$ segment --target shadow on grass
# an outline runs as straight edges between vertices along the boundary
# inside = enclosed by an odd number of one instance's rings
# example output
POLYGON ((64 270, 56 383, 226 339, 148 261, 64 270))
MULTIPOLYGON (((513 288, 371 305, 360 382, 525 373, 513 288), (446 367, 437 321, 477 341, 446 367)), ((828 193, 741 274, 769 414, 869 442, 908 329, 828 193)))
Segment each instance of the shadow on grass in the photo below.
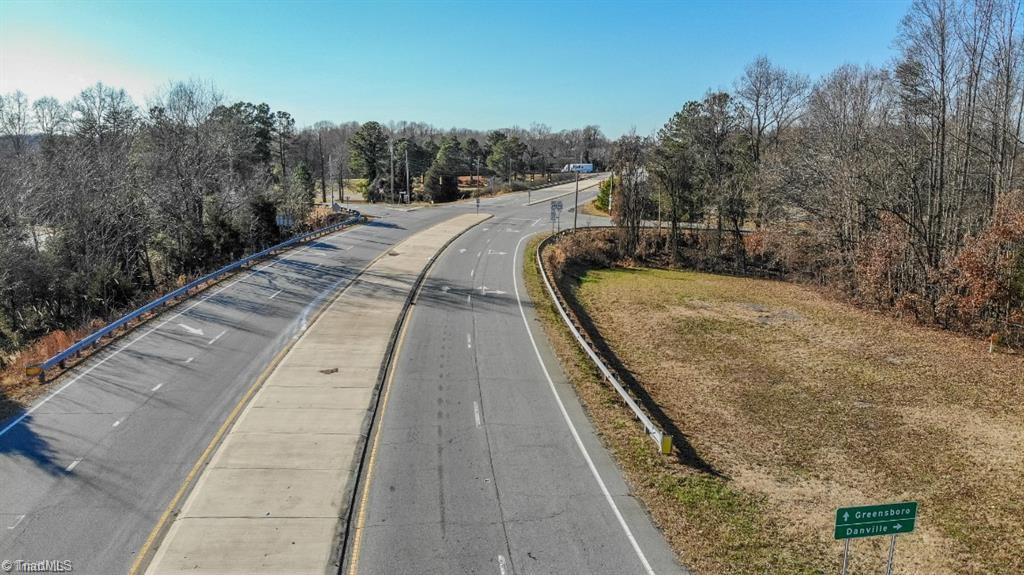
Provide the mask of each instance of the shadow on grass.
POLYGON ((677 453, 679 463, 688 467, 719 478, 728 478, 711 464, 702 458, 684 434, 620 360, 600 333, 589 314, 576 300, 574 289, 565 289, 565 285, 557 287, 595 351, 644 408, 650 416, 664 432, 670 435, 677 453))

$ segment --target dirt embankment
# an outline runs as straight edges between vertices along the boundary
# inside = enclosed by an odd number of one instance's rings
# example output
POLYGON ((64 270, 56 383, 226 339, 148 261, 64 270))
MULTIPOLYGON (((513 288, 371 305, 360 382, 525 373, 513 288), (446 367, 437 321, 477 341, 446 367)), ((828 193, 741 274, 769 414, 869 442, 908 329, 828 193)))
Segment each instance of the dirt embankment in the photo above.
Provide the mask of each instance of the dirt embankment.
MULTIPOLYGON (((640 268, 609 269, 608 243, 587 251, 580 244, 548 251, 545 262, 558 270, 559 283, 606 349, 672 424, 679 453, 663 459, 611 391, 603 385, 553 313, 530 255, 526 260, 527 283, 549 336, 602 436, 684 563, 703 573, 822 573, 837 569, 841 547, 831 534, 835 507, 907 499, 921 502, 917 531, 899 539, 896 573, 1023 573, 1024 499, 1019 495, 1024 479, 1024 356, 988 353, 986 342, 881 316, 834 300, 814 290, 791 283, 690 272, 640 268)), ((854 541, 852 572, 883 570, 887 539, 854 541)))

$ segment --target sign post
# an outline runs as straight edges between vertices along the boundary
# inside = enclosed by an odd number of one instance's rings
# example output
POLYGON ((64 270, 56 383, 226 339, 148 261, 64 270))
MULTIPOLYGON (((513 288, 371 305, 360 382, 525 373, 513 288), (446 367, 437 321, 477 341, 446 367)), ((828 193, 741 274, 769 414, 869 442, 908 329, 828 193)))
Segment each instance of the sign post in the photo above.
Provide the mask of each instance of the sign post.
POLYGON ((850 539, 887 535, 891 537, 888 559, 887 575, 893 574, 896 535, 913 532, 916 522, 917 502, 902 502, 888 504, 843 508, 837 509, 834 531, 834 539, 844 541, 844 548, 841 575, 847 575, 849 552, 850 539))
MULTIPOLYGON (((552 200, 550 203, 550 219, 552 223, 553 228, 558 224, 560 224, 560 215, 563 205, 561 200, 552 200)), ((560 230, 560 225, 558 226, 560 230)))

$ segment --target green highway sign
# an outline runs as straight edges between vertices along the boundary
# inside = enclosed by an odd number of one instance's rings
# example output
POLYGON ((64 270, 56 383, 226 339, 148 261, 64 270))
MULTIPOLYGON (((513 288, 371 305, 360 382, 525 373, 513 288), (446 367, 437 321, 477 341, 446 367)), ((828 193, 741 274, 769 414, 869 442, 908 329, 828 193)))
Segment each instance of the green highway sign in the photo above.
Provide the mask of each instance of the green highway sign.
POLYGON ((916 524, 917 502, 903 502, 898 503, 845 508, 837 509, 834 534, 834 539, 846 539, 877 536, 889 536, 912 532, 916 524))

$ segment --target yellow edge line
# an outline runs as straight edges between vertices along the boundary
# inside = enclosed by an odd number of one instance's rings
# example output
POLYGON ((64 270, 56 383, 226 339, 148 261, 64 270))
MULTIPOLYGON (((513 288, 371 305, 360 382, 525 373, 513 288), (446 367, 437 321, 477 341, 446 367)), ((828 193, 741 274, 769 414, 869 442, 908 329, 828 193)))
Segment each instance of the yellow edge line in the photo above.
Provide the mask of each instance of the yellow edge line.
POLYGON ((218 430, 213 438, 196 462, 140 549, 133 564, 127 574, 136 575, 141 567, 143 561, 148 555, 159 534, 163 529, 174 510, 192 483, 197 473, 204 467, 213 451, 238 416, 240 412, 252 396, 276 367, 282 358, 292 347, 289 346, 278 353, 270 364, 232 410, 228 417, 218 430))
MULTIPOLYGON (((257 379, 235 406, 191 469, 180 487, 139 550, 131 567, 128 571, 128 575, 137 575, 145 560, 152 551, 152 547, 165 528, 172 513, 191 486, 197 473, 206 465, 212 453, 250 399, 277 367, 284 357, 302 338, 291 340, 286 347, 276 354, 269 365, 263 370, 257 379)), ((309 323, 307 331, 337 299, 355 283, 364 272, 394 248, 394 246, 381 253, 367 264, 348 284, 319 309, 313 321, 309 323)))
POLYGON ((384 393, 374 433, 374 437, 369 456, 365 484, 360 500, 355 529, 350 567, 348 571, 349 575, 354 575, 358 570, 359 559, 362 537, 366 516, 368 499, 373 478, 376 458, 382 432, 384 419, 394 375, 397 370, 397 361, 400 355, 410 321, 415 309, 411 309, 404 321, 391 363, 391 368, 385 383, 384 393))
MULTIPOLYGON (((412 317, 415 312, 415 307, 411 306, 404 319, 393 355, 390 361, 389 372, 384 384, 384 394, 382 398, 367 465, 365 484, 360 498, 354 533, 351 559, 349 565, 348 575, 357 575, 362 537, 365 525, 368 499, 373 478, 377 453, 383 427, 383 423, 394 375, 397 370, 397 362, 402 350, 406 333, 412 317)), ((436 253, 434 260, 430 262, 423 277, 424 281, 419 286, 411 303, 415 304, 435 262, 450 244, 470 230, 493 216, 487 213, 487 217, 474 223, 460 232, 447 243, 443 248, 436 253)))

